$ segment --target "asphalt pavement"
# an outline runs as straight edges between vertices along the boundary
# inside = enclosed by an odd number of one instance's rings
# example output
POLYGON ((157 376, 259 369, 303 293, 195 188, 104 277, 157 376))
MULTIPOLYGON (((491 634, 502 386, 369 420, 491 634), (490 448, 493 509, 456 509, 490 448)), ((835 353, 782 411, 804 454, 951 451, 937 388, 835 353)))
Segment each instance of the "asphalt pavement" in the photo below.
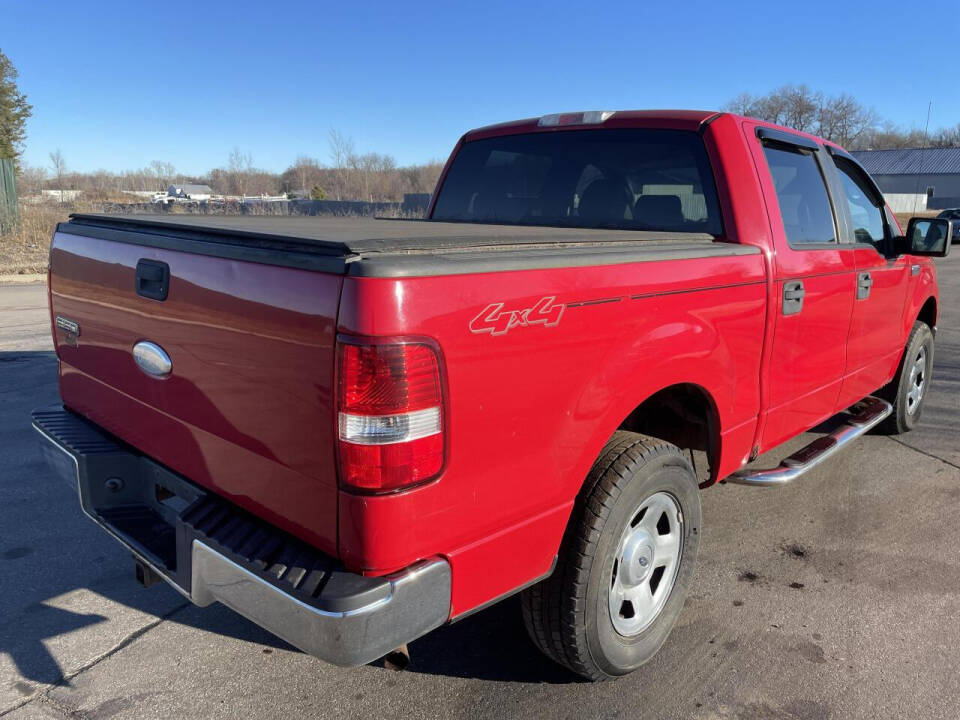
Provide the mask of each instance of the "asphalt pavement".
POLYGON ((960 250, 939 263, 942 300, 933 382, 920 429, 899 438, 870 435, 793 485, 778 490, 724 485, 705 491, 703 533, 697 572, 678 626, 659 655, 635 674, 612 683, 588 684, 539 656, 526 638, 514 598, 411 643, 411 667, 399 673, 379 664, 341 670, 308 657, 220 605, 198 610, 164 584, 145 590, 135 584, 131 556, 81 514, 74 490, 50 476, 41 460, 29 422, 30 409, 58 400, 44 286, 0 286, 0 717, 9 718, 420 718, 794 718, 946 718, 960 715, 960 250))

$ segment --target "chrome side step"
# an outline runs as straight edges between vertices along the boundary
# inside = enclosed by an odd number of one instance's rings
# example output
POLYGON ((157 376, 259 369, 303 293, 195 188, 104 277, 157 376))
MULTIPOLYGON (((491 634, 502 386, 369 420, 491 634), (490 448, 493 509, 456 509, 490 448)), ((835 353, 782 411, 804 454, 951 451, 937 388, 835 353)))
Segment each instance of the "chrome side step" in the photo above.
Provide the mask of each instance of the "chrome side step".
POLYGON ((891 414, 893 406, 882 399, 870 396, 849 408, 846 422, 830 434, 818 438, 785 459, 776 468, 759 470, 747 469, 741 470, 726 478, 724 482, 761 487, 781 486, 791 482, 829 458, 846 446, 853 440, 867 432, 891 414))

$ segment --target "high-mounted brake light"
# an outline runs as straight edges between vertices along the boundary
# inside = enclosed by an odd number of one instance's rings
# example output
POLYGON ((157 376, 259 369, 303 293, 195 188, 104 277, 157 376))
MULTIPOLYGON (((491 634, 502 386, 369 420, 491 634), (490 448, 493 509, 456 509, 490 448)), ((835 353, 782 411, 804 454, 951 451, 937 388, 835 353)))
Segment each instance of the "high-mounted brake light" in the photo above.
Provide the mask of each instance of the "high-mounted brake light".
POLYGON ((341 484, 351 489, 369 492, 386 492, 401 489, 433 479, 443 469, 445 448, 444 435, 443 389, 439 355, 431 345, 415 342, 364 344, 342 339, 338 344, 338 439, 341 484))
POLYGON ((538 122, 538 126, 545 127, 590 124, 600 124, 604 122, 614 115, 616 111, 587 111, 584 112, 553 114, 542 116, 538 122))

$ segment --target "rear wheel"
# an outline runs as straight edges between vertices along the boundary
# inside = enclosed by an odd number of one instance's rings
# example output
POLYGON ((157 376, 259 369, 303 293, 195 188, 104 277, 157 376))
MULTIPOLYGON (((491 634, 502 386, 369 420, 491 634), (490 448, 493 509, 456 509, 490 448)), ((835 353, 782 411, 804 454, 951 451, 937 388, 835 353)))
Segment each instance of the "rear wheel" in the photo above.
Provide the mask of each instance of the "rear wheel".
POLYGON ((898 372, 893 381, 877 394, 893 404, 893 412, 879 427, 882 432, 889 434, 900 434, 913 429, 919 420, 931 380, 934 350, 934 339, 931 329, 924 323, 917 320, 910 334, 898 372))
POLYGON ((692 574, 698 547, 701 516, 698 484, 694 471, 680 449, 665 441, 620 430, 611 438, 592 469, 576 503, 553 576, 524 592, 522 599, 523 616, 532 640, 548 657, 591 680, 609 679, 632 672, 652 657, 663 644, 678 618, 692 574))

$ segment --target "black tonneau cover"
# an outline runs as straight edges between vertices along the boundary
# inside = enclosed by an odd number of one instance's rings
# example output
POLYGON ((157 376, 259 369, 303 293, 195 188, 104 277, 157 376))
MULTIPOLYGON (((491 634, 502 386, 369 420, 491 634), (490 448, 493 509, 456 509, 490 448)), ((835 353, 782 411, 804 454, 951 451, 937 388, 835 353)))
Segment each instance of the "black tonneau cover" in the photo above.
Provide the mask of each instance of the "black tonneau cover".
POLYGON ((68 222, 59 224, 57 231, 109 240, 248 261, 361 276, 394 277, 610 264, 758 253, 758 248, 722 242, 707 234, 463 223, 371 218, 296 216, 115 215, 73 214, 68 222))

